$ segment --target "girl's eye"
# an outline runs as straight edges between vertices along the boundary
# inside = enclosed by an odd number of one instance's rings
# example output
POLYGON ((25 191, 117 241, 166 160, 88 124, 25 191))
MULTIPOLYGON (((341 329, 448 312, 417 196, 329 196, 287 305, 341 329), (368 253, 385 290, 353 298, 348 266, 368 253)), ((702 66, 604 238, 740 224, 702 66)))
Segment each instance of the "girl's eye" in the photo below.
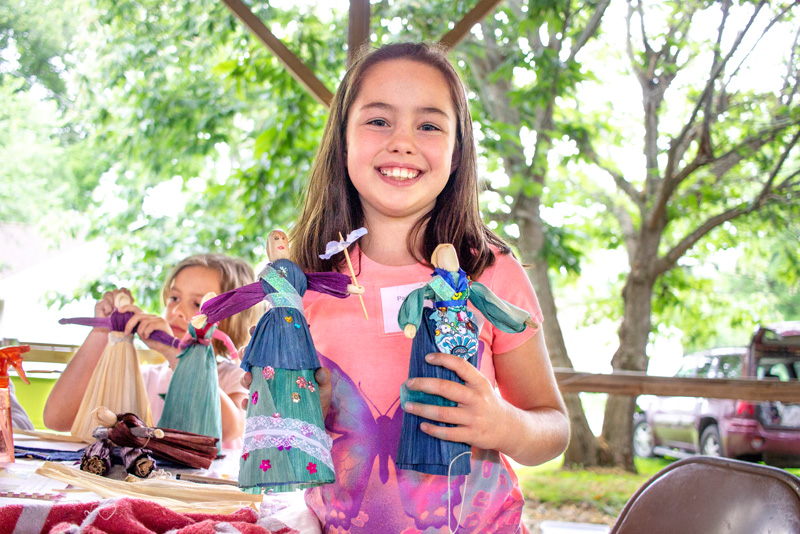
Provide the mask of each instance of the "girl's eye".
POLYGON ((173 302, 177 302, 179 300, 178 297, 174 296, 170 296, 169 298, 168 296, 168 301, 173 302))
POLYGON ((420 128, 424 131, 437 131, 441 129, 432 124, 428 123, 429 124, 423 124, 420 128))
POLYGON ((368 120, 367 124, 378 126, 386 126, 389 124, 383 119, 373 119, 369 121, 368 120))

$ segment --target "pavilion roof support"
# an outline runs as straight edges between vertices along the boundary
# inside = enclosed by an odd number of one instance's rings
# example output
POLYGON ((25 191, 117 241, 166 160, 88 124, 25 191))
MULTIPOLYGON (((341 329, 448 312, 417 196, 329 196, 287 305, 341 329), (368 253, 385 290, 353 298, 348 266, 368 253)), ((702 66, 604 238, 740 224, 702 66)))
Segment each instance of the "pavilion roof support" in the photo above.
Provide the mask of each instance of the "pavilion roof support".
POLYGON ((370 33, 370 0, 350 0, 348 38, 348 57, 347 61, 348 67, 353 63, 362 47, 369 43, 370 33))
MULTIPOLYGON (((316 100, 328 109, 333 98, 333 94, 299 58, 287 48, 241 0, 222 0, 227 6, 269 50, 273 52, 294 78, 306 88, 316 100)), ((352 63, 362 46, 369 43, 370 31, 370 0, 350 0, 348 40, 348 66, 352 63)), ((481 21, 503 1, 501 0, 481 0, 451 30, 440 39, 439 43, 448 48, 453 48, 467 36, 473 26, 481 21)))
POLYGON ((503 1, 501 0, 480 0, 476 6, 471 10, 444 36, 440 39, 439 43, 449 48, 453 48, 467 36, 473 26, 482 20, 503 1))
POLYGON ((298 57, 293 53, 273 34, 266 27, 241 0, 222 0, 228 7, 262 42, 267 48, 273 52, 294 78, 308 90, 314 98, 328 109, 333 97, 332 93, 298 57))

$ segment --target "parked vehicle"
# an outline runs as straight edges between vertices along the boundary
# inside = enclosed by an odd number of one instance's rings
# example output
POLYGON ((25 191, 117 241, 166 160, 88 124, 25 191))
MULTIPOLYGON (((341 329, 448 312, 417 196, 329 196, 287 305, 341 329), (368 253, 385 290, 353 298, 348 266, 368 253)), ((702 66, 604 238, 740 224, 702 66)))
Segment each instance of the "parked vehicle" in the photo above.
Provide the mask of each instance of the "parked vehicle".
MULTIPOLYGON (((773 465, 800 467, 800 404, 704 398, 653 396, 634 417, 634 453, 640 456, 662 456, 681 457, 693 454, 700 454, 766 462, 773 465)), ((714 349, 686 355, 676 376, 707 378, 751 378, 800 382, 800 322, 789 322, 757 328, 749 347, 714 349)))

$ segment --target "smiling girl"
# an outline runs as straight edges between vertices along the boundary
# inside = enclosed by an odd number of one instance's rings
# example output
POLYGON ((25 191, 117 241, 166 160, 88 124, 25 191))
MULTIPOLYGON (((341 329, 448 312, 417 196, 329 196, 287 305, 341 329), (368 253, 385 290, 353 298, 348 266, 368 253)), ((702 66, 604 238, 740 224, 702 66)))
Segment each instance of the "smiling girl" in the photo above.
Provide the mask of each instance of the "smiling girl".
POLYGON ((431 421, 420 424, 421 431, 443 440, 466 443, 470 447, 471 474, 455 476, 427 474, 399 468, 395 462, 403 413, 399 405, 401 388, 408 376, 411 346, 397 322, 399 306, 407 295, 430 280, 432 253, 441 243, 452 243, 465 273, 489 288, 494 294, 528 312, 538 325, 543 317, 529 279, 507 245, 484 224, 479 211, 477 158, 465 89, 442 49, 422 44, 391 44, 363 56, 349 68, 334 98, 319 152, 312 169, 303 210, 292 233, 292 258, 306 271, 346 271, 342 261, 320 259, 318 253, 339 234, 364 226, 369 230, 352 251, 370 320, 364 321, 357 300, 306 294, 303 303, 321 363, 330 370, 332 394, 325 425, 334 438, 332 450, 337 482, 307 491, 306 502, 318 516, 325 532, 442 533, 456 531, 510 533, 527 531, 522 522, 523 495, 507 458, 531 466, 557 457, 567 446, 569 427, 565 408, 555 382, 541 329, 531 328, 516 334, 502 332, 471 307, 479 329, 477 366, 451 354, 431 353, 426 363, 452 370, 464 384, 438 378, 417 378, 406 383, 408 389, 447 398, 453 406, 436 406, 417 402, 408 406, 409 413, 431 421))

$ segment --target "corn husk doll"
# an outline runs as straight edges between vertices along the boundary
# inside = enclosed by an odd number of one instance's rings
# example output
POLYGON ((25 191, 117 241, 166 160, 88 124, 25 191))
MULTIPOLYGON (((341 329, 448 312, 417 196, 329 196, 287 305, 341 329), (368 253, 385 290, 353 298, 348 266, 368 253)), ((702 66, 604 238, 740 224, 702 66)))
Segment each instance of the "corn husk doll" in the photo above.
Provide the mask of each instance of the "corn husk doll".
POLYGON ((335 478, 330 450, 332 441, 325 431, 315 371, 321 366, 303 311, 302 297, 308 289, 343 298, 359 291, 344 274, 332 272, 306 274, 293 262, 289 260, 288 239, 284 232, 277 230, 268 235, 268 254, 270 262, 259 275, 259 281, 221 295, 207 302, 201 309, 209 321, 216 322, 265 300, 269 306, 256 326, 242 361, 242 367, 253 374, 246 417, 243 451, 240 462, 239 485, 246 492, 286 491, 333 482, 335 478))
MULTIPOLYGON (((431 262, 435 268, 430 281, 423 287, 411 292, 401 306, 397 320, 408 338, 413 338, 408 378, 431 377, 452 380, 463 384, 463 380, 453 371, 444 367, 429 364, 424 360, 427 353, 438 352, 457 355, 476 365, 478 342, 478 329, 467 306, 468 301, 499 329, 505 332, 521 332, 528 326, 536 326, 529 313, 495 296, 485 285, 471 281, 460 267, 455 248, 450 244, 440 244, 433 252, 431 262), (425 299, 433 301, 433 308, 423 306, 425 299)), ((426 434, 419 429, 422 422, 438 425, 442 424, 408 413, 404 413, 396 463, 398 467, 436 475, 460 475, 470 473, 470 448, 467 444, 442 440, 426 434)), ((454 402, 437 395, 408 390, 404 385, 401 391, 401 405, 412 402, 444 406, 455 406, 454 402)))
MULTIPOLYGON (((208 322, 206 316, 201 313, 191 319, 186 333, 181 342, 181 352, 177 355, 178 360, 166 394, 164 407, 158 426, 172 429, 176 429, 217 438, 221 447, 222 429, 218 372, 214 350, 211 342, 214 338, 222 340, 232 357, 238 353, 229 336, 218 329, 218 323, 208 322)), ((217 295, 213 292, 203 296, 203 303, 217 295)))
MULTIPOLYGON (((70 431, 73 436, 78 437, 89 443, 93 442, 92 431, 94 427, 91 414, 97 407, 104 406, 116 413, 134 413, 144 421, 146 425, 152 426, 151 408, 139 366, 139 362, 136 350, 133 344, 133 334, 125 335, 123 330, 134 312, 120 313, 118 309, 131 303, 130 297, 121 293, 115 297, 115 309, 107 318, 91 317, 63 319, 59 320, 59 324, 76 324, 109 328, 109 340, 91 377, 70 431)), ((157 331, 150 338, 165 344, 177 347, 180 341, 165 332, 157 331)))

